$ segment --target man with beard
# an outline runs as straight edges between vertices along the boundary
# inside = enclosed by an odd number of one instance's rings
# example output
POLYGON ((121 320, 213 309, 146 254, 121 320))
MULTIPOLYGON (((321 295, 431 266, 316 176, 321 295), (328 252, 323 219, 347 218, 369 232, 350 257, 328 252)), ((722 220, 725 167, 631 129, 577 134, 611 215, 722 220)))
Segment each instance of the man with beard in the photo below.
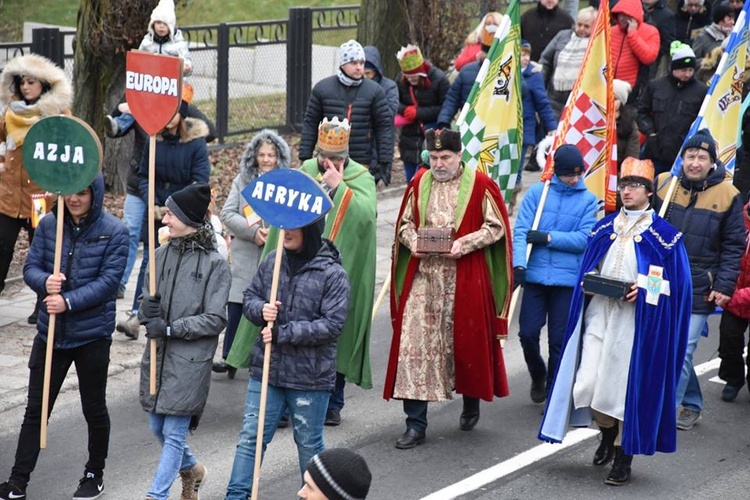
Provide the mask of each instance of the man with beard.
POLYGON ((448 129, 426 131, 426 143, 431 168, 419 171, 407 188, 396 225, 396 240, 393 259, 391 295, 391 316, 394 330, 384 389, 384 398, 403 399, 407 430, 395 443, 398 449, 413 448, 425 440, 428 401, 450 401, 454 391, 463 395, 463 410, 460 420, 460 430, 471 431, 479 421, 479 400, 492 401, 493 397, 503 397, 509 394, 500 338, 507 336, 507 315, 512 284, 509 227, 504 201, 496 183, 487 176, 466 167, 460 160, 462 148, 459 132, 448 129), (424 248, 424 242, 439 236, 445 240, 441 248, 424 248))

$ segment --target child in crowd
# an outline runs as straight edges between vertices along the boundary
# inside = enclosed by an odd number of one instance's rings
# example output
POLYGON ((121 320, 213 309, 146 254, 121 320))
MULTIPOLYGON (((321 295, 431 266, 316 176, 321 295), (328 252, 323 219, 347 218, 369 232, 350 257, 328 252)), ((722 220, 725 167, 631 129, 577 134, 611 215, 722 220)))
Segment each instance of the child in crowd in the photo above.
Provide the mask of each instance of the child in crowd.
MULTIPOLYGON (((192 75, 192 63, 187 44, 180 30, 176 28, 176 18, 174 0, 160 0, 158 5, 153 10, 150 19, 147 32, 140 45, 138 50, 182 58, 183 62, 183 78, 192 75)), ((123 135, 134 125, 134 118, 126 101, 116 107, 119 114, 106 116, 107 125, 106 130, 107 134, 112 137, 123 135)), ((191 85, 183 80, 183 86, 182 99, 188 103, 192 103, 193 91, 191 85)))

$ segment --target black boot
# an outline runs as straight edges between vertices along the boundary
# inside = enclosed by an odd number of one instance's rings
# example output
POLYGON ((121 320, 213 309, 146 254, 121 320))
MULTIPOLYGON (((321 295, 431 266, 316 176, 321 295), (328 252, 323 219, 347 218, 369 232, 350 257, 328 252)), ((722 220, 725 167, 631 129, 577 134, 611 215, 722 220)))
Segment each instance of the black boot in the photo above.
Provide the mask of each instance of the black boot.
POLYGON ((615 445, 614 445, 618 432, 618 426, 616 425, 610 428, 601 428, 601 442, 594 455, 593 464, 596 466, 601 466, 610 462, 614 456, 615 452, 615 445))
POLYGON ((625 454, 623 448, 618 445, 615 449, 615 456, 612 468, 608 476, 605 480, 605 484, 616 486, 627 484, 631 476, 631 467, 633 456, 625 454))
POLYGON ((464 431, 470 431, 477 425, 480 415, 479 402, 479 398, 475 398, 463 396, 463 411, 460 417, 460 429, 464 431))

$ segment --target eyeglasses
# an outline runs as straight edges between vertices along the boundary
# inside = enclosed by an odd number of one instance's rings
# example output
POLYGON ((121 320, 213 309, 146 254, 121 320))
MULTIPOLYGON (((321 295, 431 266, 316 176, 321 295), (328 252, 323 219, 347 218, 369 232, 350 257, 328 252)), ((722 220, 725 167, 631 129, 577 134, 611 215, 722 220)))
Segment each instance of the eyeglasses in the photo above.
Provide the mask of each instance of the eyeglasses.
POLYGON ((618 191, 623 191, 626 189, 635 190, 641 187, 645 187, 645 184, 638 182, 620 182, 617 186, 618 191))

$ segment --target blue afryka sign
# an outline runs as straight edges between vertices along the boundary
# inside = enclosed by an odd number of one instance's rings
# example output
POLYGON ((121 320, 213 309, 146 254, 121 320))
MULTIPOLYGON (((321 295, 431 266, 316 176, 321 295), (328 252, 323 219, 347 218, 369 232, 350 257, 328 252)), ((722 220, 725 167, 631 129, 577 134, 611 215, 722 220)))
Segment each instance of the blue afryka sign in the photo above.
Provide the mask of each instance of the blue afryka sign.
POLYGON ((297 229, 308 225, 325 215, 333 206, 332 202, 317 182, 309 175, 301 171, 290 169, 275 169, 260 176, 243 189, 242 194, 252 208, 267 224, 283 229, 297 229))

